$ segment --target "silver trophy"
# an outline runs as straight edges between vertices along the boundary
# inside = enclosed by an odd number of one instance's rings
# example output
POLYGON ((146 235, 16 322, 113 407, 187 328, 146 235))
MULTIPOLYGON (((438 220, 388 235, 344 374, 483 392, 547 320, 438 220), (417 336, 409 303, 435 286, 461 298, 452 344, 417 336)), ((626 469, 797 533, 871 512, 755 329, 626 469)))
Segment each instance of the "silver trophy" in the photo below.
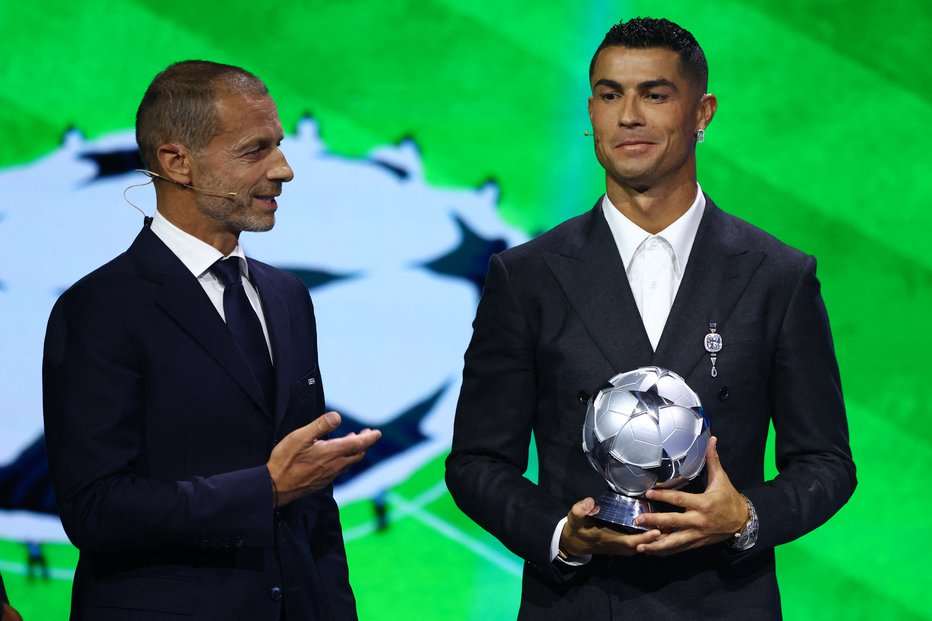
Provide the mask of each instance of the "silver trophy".
POLYGON ((604 478, 612 490, 604 493, 596 500, 600 510, 594 517, 628 532, 643 532, 647 529, 633 523, 639 515, 657 511, 651 502, 643 497, 646 491, 653 488, 675 489, 681 487, 700 473, 705 464, 705 454, 711 436, 709 424, 698 397, 680 376, 669 370, 651 366, 618 374, 611 378, 608 385, 589 399, 583 431, 583 449, 592 465, 604 478))

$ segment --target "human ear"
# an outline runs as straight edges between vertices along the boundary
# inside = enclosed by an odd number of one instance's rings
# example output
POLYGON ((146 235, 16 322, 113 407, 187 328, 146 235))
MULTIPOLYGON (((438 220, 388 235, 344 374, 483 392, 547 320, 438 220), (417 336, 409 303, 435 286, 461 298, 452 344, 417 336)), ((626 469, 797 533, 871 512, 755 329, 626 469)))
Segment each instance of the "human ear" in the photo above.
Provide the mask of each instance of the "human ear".
POLYGON ((170 179, 184 185, 191 184, 191 174, 190 153, 184 145, 177 143, 165 143, 157 149, 157 157, 159 165, 163 174, 170 179))
POLYGON ((717 110, 717 100, 714 94, 706 93, 701 98, 697 107, 697 130, 701 129, 705 130, 711 122, 717 110))

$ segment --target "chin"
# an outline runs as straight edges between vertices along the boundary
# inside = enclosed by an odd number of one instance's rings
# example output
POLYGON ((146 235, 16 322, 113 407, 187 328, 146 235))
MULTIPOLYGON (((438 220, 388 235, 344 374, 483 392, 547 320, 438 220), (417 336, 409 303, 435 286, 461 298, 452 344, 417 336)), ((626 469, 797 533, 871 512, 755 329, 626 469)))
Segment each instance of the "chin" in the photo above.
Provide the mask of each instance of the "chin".
POLYGON ((265 232, 271 230, 275 224, 275 218, 273 214, 272 216, 260 218, 251 218, 247 221, 241 223, 240 230, 243 232, 265 232))

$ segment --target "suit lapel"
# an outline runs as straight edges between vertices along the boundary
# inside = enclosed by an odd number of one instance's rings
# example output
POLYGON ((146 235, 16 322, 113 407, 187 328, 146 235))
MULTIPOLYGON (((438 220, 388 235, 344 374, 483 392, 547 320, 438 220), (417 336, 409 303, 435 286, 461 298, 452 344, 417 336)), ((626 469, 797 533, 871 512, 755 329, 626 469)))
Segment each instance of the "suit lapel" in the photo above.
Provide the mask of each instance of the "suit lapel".
POLYGON ((650 343, 625 274, 625 269, 608 225, 603 216, 600 199, 588 216, 588 222, 577 239, 573 240, 565 253, 545 255, 545 260, 559 283, 566 297, 579 317, 586 330, 612 368, 619 372, 650 364, 653 353, 650 343))
POLYGON ((292 376, 290 367, 292 359, 292 348, 291 330, 288 310, 280 291, 272 285, 266 266, 248 259, 250 273, 261 298, 273 356, 275 377, 275 405, 274 420, 276 426, 280 423, 286 410, 289 385, 289 380, 292 376))
POLYGON ((762 253, 751 250, 740 242, 728 217, 707 198, 706 209, 699 227, 682 282, 677 294, 652 363, 672 370, 687 378, 699 362, 709 357, 704 346, 704 337, 710 330, 710 322, 716 323, 718 331, 722 330, 763 257, 762 253))
POLYGON ((140 276, 162 285, 156 303, 231 376, 258 406, 265 410, 264 400, 255 378, 229 332, 198 281, 175 255, 146 226, 128 251, 140 276))

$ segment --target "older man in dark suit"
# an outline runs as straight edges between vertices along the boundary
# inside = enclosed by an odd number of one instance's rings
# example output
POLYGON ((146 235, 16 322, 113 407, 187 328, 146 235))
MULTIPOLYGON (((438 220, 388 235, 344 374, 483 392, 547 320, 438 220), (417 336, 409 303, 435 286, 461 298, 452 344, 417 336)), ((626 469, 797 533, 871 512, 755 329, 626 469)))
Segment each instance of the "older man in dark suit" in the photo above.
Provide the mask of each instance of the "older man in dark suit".
POLYGON ((328 440, 340 421, 338 413, 325 413, 312 304, 306 289, 296 277, 244 256, 239 240, 241 231, 266 231, 274 225, 278 194, 293 174, 279 147, 283 134, 275 105, 261 80, 237 67, 191 60, 168 67, 149 86, 137 113, 137 140, 156 187, 158 209, 126 252, 76 283, 58 301, 49 320, 43 369, 46 435, 51 472, 63 526, 80 553, 73 589, 72 619, 283 619, 350 619, 356 616, 337 509, 332 496, 332 479, 362 456, 380 435, 372 430, 328 440))
POLYGON ((527 561, 520 613, 522 619, 773 619, 781 614, 774 566, 774 547, 803 535, 824 522, 846 502, 856 485, 839 378, 828 322, 815 273, 815 261, 752 226, 719 210, 697 185, 695 151, 717 109, 716 97, 707 93, 706 58, 691 34, 669 21, 646 18, 613 26, 591 61, 589 110, 597 158, 606 171, 606 192, 593 209, 526 244, 493 257, 468 352, 447 473, 448 486, 461 509, 527 561), (581 431, 588 396, 615 374, 651 364, 678 372, 701 397, 715 437, 707 453, 707 476, 683 490, 651 490, 646 496, 680 510, 639 516, 644 532, 629 535, 597 522, 594 498, 608 488, 581 451, 581 431), (777 478, 764 481, 764 450, 770 422, 776 430, 777 478), (532 436, 538 449, 539 483, 523 477, 532 436), (711 331, 721 336, 724 345, 713 360, 703 343, 711 331))

